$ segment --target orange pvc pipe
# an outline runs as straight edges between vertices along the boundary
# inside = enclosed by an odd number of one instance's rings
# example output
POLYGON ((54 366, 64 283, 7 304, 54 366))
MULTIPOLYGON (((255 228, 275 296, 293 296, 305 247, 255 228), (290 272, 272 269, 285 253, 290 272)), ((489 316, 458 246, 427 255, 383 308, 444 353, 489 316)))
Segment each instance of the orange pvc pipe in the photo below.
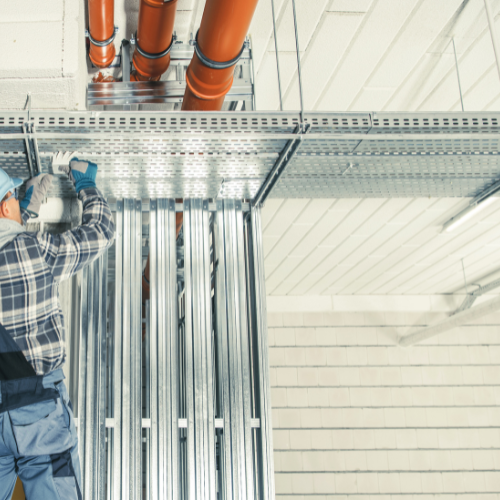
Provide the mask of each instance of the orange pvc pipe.
MULTIPOLYGON (((207 0, 198 35, 198 46, 203 55, 210 60, 220 62, 227 62, 237 57, 241 50, 251 22, 258 0, 207 0)), ((234 65, 225 69, 211 69, 204 65, 195 53, 186 73, 186 89, 181 110, 191 110, 212 111, 221 109, 225 96, 232 86, 234 70, 234 65)))
MULTIPOLYGON (((89 33, 93 39, 100 42, 107 40, 113 36, 114 32, 114 0, 88 0, 89 20, 89 33)), ((90 47, 89 56, 94 65, 100 68, 108 67, 114 59, 116 54, 115 47, 113 42, 103 47, 94 45, 91 40, 90 47)))
MULTIPOLYGON (((142 51, 151 54, 159 54, 166 50, 172 42, 177 0, 171 0, 164 3, 163 0, 141 0, 140 4, 137 37, 137 44, 142 51)), ((153 59, 148 58, 142 55, 136 48, 133 58, 133 65, 135 70, 131 76, 131 81, 155 81, 159 80, 162 74, 167 70, 170 63, 170 53, 159 58, 153 59)))

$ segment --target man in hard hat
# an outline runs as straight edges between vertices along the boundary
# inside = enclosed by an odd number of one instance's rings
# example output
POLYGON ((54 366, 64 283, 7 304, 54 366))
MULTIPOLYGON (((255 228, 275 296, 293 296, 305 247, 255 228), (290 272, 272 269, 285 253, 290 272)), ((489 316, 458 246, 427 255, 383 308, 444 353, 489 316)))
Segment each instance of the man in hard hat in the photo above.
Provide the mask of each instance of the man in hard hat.
POLYGON ((37 216, 52 182, 52 176, 43 174, 29 180, 26 185, 26 194, 22 202, 18 202, 18 189, 23 180, 10 177, 0 168, 0 500, 10 499, 18 475, 22 481, 27 498, 41 500, 81 500, 81 478, 77 440, 72 408, 64 382, 62 367, 65 361, 65 342, 64 321, 58 297, 58 283, 67 279, 97 258, 111 245, 114 235, 114 225, 109 206, 95 185, 97 166, 89 162, 75 160, 62 169, 69 175, 83 204, 83 224, 77 228, 58 235, 26 232, 25 224, 30 216, 37 216))

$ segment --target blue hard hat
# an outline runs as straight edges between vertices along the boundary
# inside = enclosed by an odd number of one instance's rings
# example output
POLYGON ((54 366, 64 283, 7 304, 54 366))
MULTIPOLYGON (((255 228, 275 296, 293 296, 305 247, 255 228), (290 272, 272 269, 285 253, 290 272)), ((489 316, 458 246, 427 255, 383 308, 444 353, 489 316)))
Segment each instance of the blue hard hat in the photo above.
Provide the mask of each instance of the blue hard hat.
POLYGON ((16 177, 11 178, 4 170, 0 168, 0 200, 2 200, 8 192, 13 192, 15 188, 19 187, 23 184, 23 180, 20 178, 14 178, 16 177))

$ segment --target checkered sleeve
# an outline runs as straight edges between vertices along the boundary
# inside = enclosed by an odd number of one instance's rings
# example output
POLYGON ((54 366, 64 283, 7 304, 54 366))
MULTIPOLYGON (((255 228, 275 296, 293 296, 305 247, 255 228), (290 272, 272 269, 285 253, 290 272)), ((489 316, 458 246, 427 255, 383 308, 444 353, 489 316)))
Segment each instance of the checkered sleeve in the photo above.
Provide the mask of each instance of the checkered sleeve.
POLYGON ((115 227, 109 206, 97 188, 87 188, 80 191, 78 195, 83 204, 83 223, 78 227, 60 234, 38 233, 37 237, 41 248, 42 254, 52 271, 54 277, 58 282, 67 279, 89 264, 111 246, 114 237, 115 227))

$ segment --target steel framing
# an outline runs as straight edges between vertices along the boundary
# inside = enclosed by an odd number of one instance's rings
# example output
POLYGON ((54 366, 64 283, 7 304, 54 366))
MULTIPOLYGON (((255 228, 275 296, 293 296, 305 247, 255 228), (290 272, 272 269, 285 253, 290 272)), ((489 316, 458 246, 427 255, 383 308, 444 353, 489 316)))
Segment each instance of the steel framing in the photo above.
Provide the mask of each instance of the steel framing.
MULTIPOLYGON (((286 112, 263 113, 257 112, 206 113, 168 112, 65 112, 31 111, 29 121, 27 112, 0 112, 0 166, 10 174, 27 178, 38 169, 42 172, 53 172, 52 157, 58 151, 70 151, 99 163, 98 185, 108 198, 219 198, 255 200, 257 194, 284 163, 286 167, 268 196, 286 198, 311 197, 385 197, 444 196, 473 197, 499 180, 500 114, 493 113, 304 113, 302 123, 300 113, 286 112), (297 143, 296 127, 310 128, 297 143), (291 142, 299 147, 282 162, 291 142)), ((74 197, 71 183, 58 174, 50 196, 74 197)))

